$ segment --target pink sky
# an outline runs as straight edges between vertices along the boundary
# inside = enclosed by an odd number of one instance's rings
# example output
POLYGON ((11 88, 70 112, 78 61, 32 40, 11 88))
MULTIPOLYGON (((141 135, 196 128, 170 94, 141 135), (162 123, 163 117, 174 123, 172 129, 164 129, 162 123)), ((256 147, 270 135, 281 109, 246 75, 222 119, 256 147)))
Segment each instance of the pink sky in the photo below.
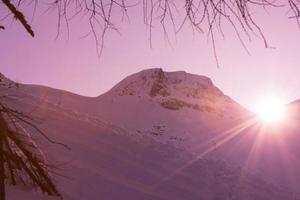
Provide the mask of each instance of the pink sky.
POLYGON ((115 33, 110 34, 106 39, 106 45, 101 60, 97 56, 94 42, 92 38, 80 39, 87 31, 80 20, 72 21, 71 26, 71 33, 69 41, 64 33, 56 41, 56 16, 49 14, 43 15, 39 14, 32 23, 36 33, 36 38, 31 38, 17 22, 9 23, 5 31, 0 31, 1 59, 0 71, 11 79, 24 83, 40 84, 66 90, 87 96, 96 96, 105 92, 126 76, 146 68, 157 67, 169 71, 183 70, 190 73, 205 75, 211 78, 215 84, 226 94, 248 108, 253 109, 257 101, 265 95, 280 95, 287 103, 300 97, 300 61, 299 57, 300 47, 300 33, 295 23, 280 12, 268 14, 260 12, 255 13, 270 43, 276 49, 265 49, 262 41, 253 37, 253 41, 247 43, 251 56, 246 53, 234 35, 233 30, 225 28, 226 35, 224 39, 220 37, 217 42, 218 52, 221 67, 217 68, 212 52, 211 46, 208 42, 205 34, 193 36, 190 30, 185 30, 178 35, 177 40, 172 40, 172 46, 168 45, 162 34, 158 34, 159 26, 155 27, 155 34, 153 40, 153 49, 149 48, 147 27, 142 22, 142 18, 133 17, 130 24, 126 22, 120 25, 121 36, 115 33))

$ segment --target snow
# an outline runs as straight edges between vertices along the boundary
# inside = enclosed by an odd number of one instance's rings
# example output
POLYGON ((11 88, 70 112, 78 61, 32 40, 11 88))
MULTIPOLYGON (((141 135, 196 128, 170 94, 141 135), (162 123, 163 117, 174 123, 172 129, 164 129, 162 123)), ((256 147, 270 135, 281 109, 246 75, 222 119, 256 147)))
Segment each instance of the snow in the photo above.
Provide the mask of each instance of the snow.
MULTIPOLYGON (((295 134, 299 127, 289 128, 285 136, 274 139, 270 135, 262 140, 258 130, 251 127, 239 127, 248 121, 252 114, 218 89, 209 78, 182 72, 165 72, 160 69, 149 69, 132 75, 126 78, 106 93, 95 98, 85 97, 59 90, 42 86, 24 85, 13 89, 9 92, 20 98, 8 104, 25 112, 30 112, 32 117, 38 118, 39 126, 52 138, 69 146, 71 151, 58 145, 50 144, 38 135, 33 135, 51 164, 59 168, 55 171, 64 176, 52 175, 66 200, 94 200, 103 199, 107 200, 126 199, 134 200, 143 199, 180 199, 184 200, 213 199, 293 199, 297 188, 300 184, 299 144, 299 136, 295 134), (278 145, 280 139, 290 145, 284 150, 290 154, 289 166, 279 166, 283 161, 279 154, 283 153, 278 145), (256 156, 249 157, 250 153, 256 151, 256 156), (257 136, 261 146, 257 147, 257 136), (252 163, 245 167, 244 163, 252 163), (293 177, 291 182, 289 175, 293 177)), ((49 199, 36 191, 9 186, 8 191, 8 199, 49 199)))

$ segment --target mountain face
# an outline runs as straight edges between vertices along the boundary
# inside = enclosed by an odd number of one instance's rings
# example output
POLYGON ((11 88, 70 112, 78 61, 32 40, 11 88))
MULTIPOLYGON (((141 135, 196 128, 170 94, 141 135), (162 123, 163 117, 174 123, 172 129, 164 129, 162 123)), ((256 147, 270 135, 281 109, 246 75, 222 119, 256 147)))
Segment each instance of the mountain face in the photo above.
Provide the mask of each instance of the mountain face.
POLYGON ((218 88, 214 86, 211 80, 207 77, 189 74, 185 72, 165 72, 160 69, 149 69, 132 75, 126 78, 106 93, 96 98, 96 101, 93 107, 95 109, 94 116, 98 116, 104 120, 124 128, 133 135, 152 136, 152 138, 162 143, 171 143, 188 148, 194 148, 196 142, 212 137, 219 132, 252 114, 227 96, 222 93, 218 88))
POLYGON ((181 148, 190 149, 198 148, 199 142, 207 140, 228 129, 251 115, 251 113, 224 94, 215 86, 209 78, 184 72, 165 72, 161 69, 148 69, 132 75, 126 78, 106 93, 97 97, 93 98, 84 97, 70 93, 40 86, 24 85, 19 88, 24 93, 22 94, 34 99, 31 101, 38 101, 35 106, 40 106, 47 110, 47 108, 60 109, 65 113, 74 117, 97 123, 104 123, 108 125, 114 125, 124 130, 135 138, 146 137, 151 137, 158 142, 166 144, 171 143, 181 148))
MULTIPOLYGON (((128 199, 132 200, 173 199, 177 200, 254 199, 284 199, 288 200, 298 198, 299 175, 300 163, 298 125, 290 126, 267 130, 268 134, 255 119, 252 113, 221 92, 208 77, 189 74, 185 72, 165 72, 160 69, 148 69, 127 77, 105 94, 95 97, 84 97, 64 91, 41 86, 19 84, 19 87, 4 91, 15 100, 7 101, 8 105, 26 113, 30 113, 31 117, 38 119, 37 124, 49 137, 71 147, 70 151, 63 147, 51 144, 38 134, 31 134, 51 164, 58 167, 57 173, 64 176, 52 175, 66 200, 128 199), (277 131, 285 134, 270 134, 277 131)), ((8 199, 19 199, 23 197, 30 199, 50 199, 50 197, 44 196, 28 187, 8 187, 8 199)))
POLYGON ((132 97, 142 99, 147 99, 155 102, 165 109, 174 110, 189 109, 198 112, 214 113, 214 114, 222 118, 225 114, 228 117, 237 117, 231 113, 237 111, 247 111, 240 106, 227 96, 224 95, 218 88, 214 86, 211 80, 207 77, 190 74, 183 72, 165 72, 161 69, 152 69, 148 70, 145 70, 130 76, 125 79, 118 84, 110 91, 106 95, 112 98, 132 97))

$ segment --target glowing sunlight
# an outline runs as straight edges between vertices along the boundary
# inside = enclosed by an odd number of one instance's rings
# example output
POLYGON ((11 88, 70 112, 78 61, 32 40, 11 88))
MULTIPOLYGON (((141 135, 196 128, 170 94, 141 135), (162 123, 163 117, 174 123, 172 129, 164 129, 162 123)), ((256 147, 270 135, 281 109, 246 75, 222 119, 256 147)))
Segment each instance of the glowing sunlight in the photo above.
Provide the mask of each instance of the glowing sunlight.
POLYGON ((278 122, 284 120, 285 116, 285 107, 283 102, 280 98, 274 97, 269 97, 262 99, 258 104, 255 110, 256 114, 265 122, 270 123, 278 122))

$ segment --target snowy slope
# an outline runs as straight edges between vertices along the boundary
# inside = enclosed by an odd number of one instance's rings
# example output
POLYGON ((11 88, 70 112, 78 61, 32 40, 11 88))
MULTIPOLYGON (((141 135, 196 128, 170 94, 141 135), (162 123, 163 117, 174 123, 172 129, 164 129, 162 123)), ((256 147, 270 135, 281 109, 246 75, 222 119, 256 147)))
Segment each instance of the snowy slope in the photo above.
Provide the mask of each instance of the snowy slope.
POLYGON ((218 88, 214 86, 211 80, 207 77, 189 74, 185 72, 164 72, 160 69, 148 69, 127 77, 105 94, 95 98, 91 98, 83 97, 69 93, 45 87, 28 85, 21 86, 19 91, 23 91, 23 96, 28 95, 39 101, 36 105, 47 109, 47 107, 56 107, 72 115, 94 121, 100 121, 109 124, 116 125, 135 137, 146 137, 150 136, 157 141, 161 143, 172 143, 179 147, 192 149, 202 141, 207 140, 224 131, 248 117, 251 113, 242 107, 230 98, 222 93, 218 88))
MULTIPOLYGON (((50 144, 37 135, 33 135, 39 142, 40 146, 48 157, 49 162, 60 168, 56 171, 66 177, 53 175, 65 199, 75 200, 122 199, 184 199, 191 200, 196 199, 295 199, 296 191, 292 186, 296 187, 299 182, 296 175, 299 158, 296 133, 297 127, 291 131, 290 137, 285 136, 286 141, 293 142, 293 152, 290 148, 285 150, 292 153, 293 158, 286 169, 273 166, 287 161, 281 157, 275 155, 281 152, 278 147, 278 143, 271 141, 282 137, 273 138, 270 133, 267 138, 259 141, 260 148, 253 148, 257 143, 257 138, 261 138, 260 132, 255 127, 260 125, 255 122, 252 114, 230 98, 222 93, 207 77, 189 74, 184 72, 165 72, 160 69, 150 69, 137 73, 126 78, 106 93, 94 98, 84 97, 67 92, 41 86, 23 85, 8 92, 17 96, 16 101, 9 101, 10 105, 26 112, 30 112, 32 116, 39 119, 39 125, 50 137, 71 147, 71 151, 59 146, 50 144), (253 151, 260 152, 255 163, 262 163, 258 166, 253 165, 253 158, 249 156, 253 151), (292 183, 289 179, 281 181, 288 171, 294 178, 292 183), (249 160, 251 158, 251 165, 245 165, 249 160)), ((8 199, 19 199, 24 196, 28 199, 40 199, 40 194, 26 188, 9 188, 8 199)))
POLYGON ((185 72, 164 72, 160 69, 148 69, 130 76, 122 81, 105 94, 98 97, 94 108, 96 108, 94 114, 107 121, 119 125, 134 135, 144 135, 151 136, 159 142, 166 143, 171 143, 188 148, 194 148, 197 142, 207 139, 235 124, 251 114, 227 96, 222 93, 218 88, 214 86, 211 80, 207 77, 189 74, 185 72))

